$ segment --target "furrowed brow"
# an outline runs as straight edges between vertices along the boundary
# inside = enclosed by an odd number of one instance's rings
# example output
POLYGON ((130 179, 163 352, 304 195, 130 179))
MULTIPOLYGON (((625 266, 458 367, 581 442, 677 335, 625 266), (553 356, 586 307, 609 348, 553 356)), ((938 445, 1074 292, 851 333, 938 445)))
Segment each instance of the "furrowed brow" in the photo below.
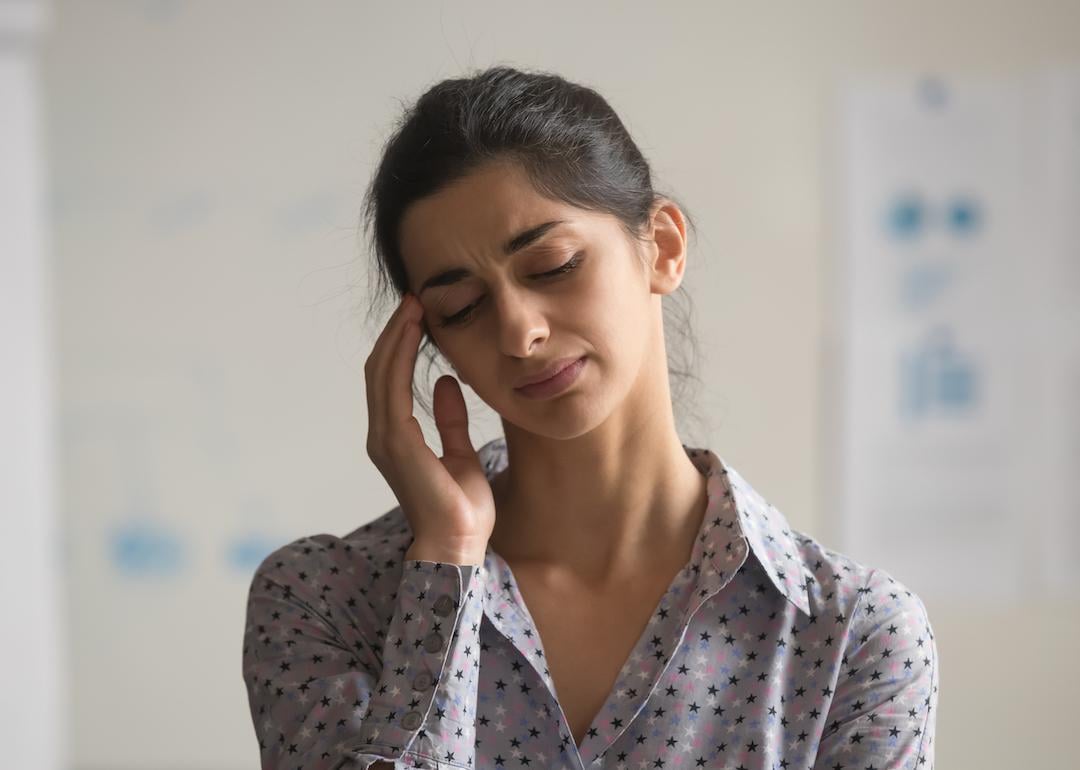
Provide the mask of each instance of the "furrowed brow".
MULTIPOLYGON (((560 219, 545 222, 529 228, 509 239, 502 247, 503 253, 508 256, 527 247, 540 239, 550 230, 566 221, 560 219)), ((417 294, 421 294, 429 288, 448 285, 459 282, 473 274, 466 268, 453 268, 442 272, 426 280, 417 294)))

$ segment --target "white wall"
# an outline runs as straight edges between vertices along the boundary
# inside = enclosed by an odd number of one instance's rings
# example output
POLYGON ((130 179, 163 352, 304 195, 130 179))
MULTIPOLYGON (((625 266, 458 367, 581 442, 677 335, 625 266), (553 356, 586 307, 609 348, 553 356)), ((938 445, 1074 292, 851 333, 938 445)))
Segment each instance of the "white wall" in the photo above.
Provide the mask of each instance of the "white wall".
POLYGON ((48 257, 49 240, 45 224, 45 170, 42 144, 40 79, 38 62, 40 37, 49 17, 44 3, 26 2, 0 2, 0 550, 0 756, 4 767, 53 770, 66 766, 68 708, 64 646, 68 640, 62 600, 63 565, 55 495, 57 480, 53 430, 55 418, 54 326, 51 266, 48 257))
MULTIPOLYGON (((255 768, 258 756, 239 669, 244 602, 254 558, 272 543, 315 532, 343 533, 393 506, 392 494, 366 456, 362 365, 371 342, 360 329, 364 267, 356 232, 361 195, 398 107, 441 78, 498 62, 545 68, 597 87, 618 110, 655 168, 657 184, 681 198, 700 227, 687 284, 695 300, 712 445, 804 531, 829 541, 832 523, 821 483, 827 428, 820 417, 832 254, 826 149, 836 128, 834 87, 851 72, 1009 73, 1048 61, 1080 59, 1080 4, 1064 2, 748 3, 216 3, 160 2, 58 3, 44 43, 45 122, 41 136, 50 156, 59 391, 60 499, 70 560, 72 751, 76 768, 255 768)), ((1080 606, 1038 601, 975 610, 924 591, 942 655, 938 766, 981 769, 1061 765, 1071 754, 1072 691, 1080 684, 1080 668, 1068 650, 1080 631, 1080 606)), ((497 422, 481 414, 478 440, 495 435, 497 422)))

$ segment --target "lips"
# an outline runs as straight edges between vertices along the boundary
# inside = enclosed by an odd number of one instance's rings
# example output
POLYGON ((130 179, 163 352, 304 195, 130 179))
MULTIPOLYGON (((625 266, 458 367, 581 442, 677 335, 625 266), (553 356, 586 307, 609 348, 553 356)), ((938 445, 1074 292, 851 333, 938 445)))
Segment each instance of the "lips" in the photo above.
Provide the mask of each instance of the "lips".
POLYGON ((558 359, 549 364, 537 373, 525 377, 517 381, 514 386, 516 388, 521 388, 525 386, 537 383, 551 378, 571 364, 578 360, 583 356, 572 356, 558 359))

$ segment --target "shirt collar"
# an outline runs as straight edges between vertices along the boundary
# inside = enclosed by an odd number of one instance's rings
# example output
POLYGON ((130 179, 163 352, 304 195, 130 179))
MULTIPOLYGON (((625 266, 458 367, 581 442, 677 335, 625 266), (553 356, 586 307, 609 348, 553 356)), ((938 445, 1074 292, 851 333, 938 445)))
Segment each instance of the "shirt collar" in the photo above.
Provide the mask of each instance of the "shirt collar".
MULTIPOLYGON (((740 560, 745 551, 739 541, 745 541, 777 590, 806 615, 811 615, 807 584, 815 580, 803 559, 792 529, 780 511, 766 501, 735 469, 710 449, 684 446, 693 464, 707 477, 707 507, 691 557, 691 565, 698 574, 701 595, 719 590, 742 564, 740 560)), ((481 446, 477 454, 489 480, 506 466, 507 459, 505 437, 498 437, 481 446)))
POLYGON ((722 586, 732 571, 742 565, 738 560, 745 551, 740 548, 740 540, 744 540, 777 590, 806 615, 811 616, 808 586, 814 579, 803 558, 794 532, 781 512, 763 498, 735 469, 710 449, 683 446, 695 466, 707 477, 708 504, 692 559, 699 564, 707 559, 712 568, 701 579, 722 586))

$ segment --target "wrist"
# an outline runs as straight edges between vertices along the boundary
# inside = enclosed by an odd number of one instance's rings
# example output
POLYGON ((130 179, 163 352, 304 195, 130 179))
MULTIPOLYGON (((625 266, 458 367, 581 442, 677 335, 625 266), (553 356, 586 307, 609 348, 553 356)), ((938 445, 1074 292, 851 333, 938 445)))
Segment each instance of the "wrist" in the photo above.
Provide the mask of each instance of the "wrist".
POLYGON ((414 540, 407 550, 404 557, 405 560, 418 560, 449 563, 460 565, 471 565, 478 566, 483 565, 486 553, 486 541, 482 546, 477 544, 471 545, 454 546, 444 543, 430 543, 414 540))

